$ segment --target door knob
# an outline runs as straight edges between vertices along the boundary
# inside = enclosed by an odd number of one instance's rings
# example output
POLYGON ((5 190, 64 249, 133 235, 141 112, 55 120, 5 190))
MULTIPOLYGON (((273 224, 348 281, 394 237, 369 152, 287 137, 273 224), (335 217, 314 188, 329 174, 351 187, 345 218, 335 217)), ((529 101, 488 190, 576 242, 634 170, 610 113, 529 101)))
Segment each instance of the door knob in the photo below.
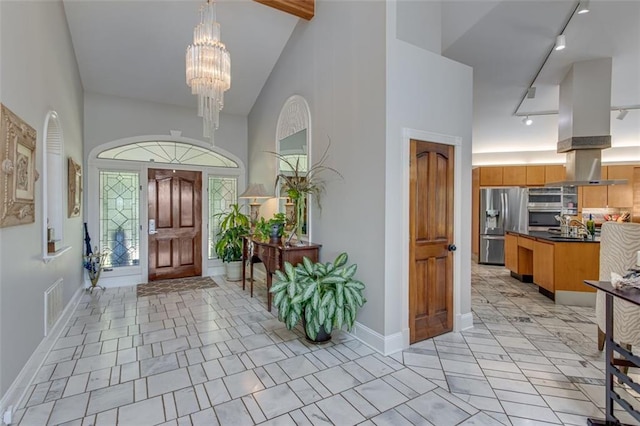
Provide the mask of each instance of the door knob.
POLYGON ((456 251, 457 247, 453 244, 449 244, 447 248, 449 252, 450 251, 452 252, 456 251))

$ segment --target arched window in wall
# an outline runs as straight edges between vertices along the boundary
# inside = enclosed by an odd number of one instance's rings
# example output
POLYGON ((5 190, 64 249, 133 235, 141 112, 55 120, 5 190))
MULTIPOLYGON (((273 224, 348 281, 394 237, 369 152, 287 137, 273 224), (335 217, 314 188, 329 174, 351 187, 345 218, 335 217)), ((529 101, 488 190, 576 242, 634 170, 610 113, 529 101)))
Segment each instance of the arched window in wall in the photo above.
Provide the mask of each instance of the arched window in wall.
POLYGON ((48 252, 48 242, 55 240, 59 252, 63 251, 63 231, 65 196, 66 192, 64 184, 64 140, 59 118, 55 111, 49 111, 45 119, 43 171, 43 251, 45 260, 55 257, 55 253, 48 252))

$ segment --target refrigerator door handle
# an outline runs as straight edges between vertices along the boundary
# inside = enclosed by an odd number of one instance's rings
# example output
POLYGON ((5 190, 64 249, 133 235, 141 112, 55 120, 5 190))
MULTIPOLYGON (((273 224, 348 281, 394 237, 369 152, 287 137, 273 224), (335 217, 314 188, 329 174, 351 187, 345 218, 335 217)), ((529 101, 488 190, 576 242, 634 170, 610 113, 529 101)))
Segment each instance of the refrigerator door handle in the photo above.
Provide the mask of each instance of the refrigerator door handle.
POLYGON ((509 215, 508 192, 507 194, 506 192, 502 194, 502 200, 503 204, 502 208, 504 213, 504 219, 505 217, 503 229, 506 231, 507 230, 511 230, 511 219, 509 215))
POLYGON ((481 239, 486 240, 504 240, 505 237, 501 235, 481 235, 481 239))

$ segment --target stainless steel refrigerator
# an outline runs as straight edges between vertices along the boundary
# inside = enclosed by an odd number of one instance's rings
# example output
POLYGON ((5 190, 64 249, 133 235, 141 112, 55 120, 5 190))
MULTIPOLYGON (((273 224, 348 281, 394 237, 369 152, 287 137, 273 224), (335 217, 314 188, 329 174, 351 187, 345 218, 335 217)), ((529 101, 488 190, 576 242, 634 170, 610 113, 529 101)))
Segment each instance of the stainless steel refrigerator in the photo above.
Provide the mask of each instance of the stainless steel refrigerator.
POLYGON ((505 231, 525 232, 527 228, 528 215, 527 208, 528 197, 526 188, 512 187, 501 188, 481 188, 480 193, 480 244, 479 263, 486 264, 504 265, 504 239, 505 231))

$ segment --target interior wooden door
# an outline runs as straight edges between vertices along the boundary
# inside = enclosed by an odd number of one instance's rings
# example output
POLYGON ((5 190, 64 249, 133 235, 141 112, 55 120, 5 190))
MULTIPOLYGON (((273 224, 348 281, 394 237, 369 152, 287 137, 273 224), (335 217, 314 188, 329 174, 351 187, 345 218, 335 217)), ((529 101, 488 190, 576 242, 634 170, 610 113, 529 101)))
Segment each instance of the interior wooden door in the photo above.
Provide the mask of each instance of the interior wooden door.
POLYGON ((202 177, 200 172, 190 171, 155 169, 149 169, 148 176, 149 264, 149 280, 198 276, 202 275, 202 232, 201 205, 202 177))
POLYGON ((452 330, 453 326, 453 256, 452 252, 455 248, 453 241, 454 146, 412 140, 410 147, 410 257, 409 310, 410 342, 414 343, 452 330))

